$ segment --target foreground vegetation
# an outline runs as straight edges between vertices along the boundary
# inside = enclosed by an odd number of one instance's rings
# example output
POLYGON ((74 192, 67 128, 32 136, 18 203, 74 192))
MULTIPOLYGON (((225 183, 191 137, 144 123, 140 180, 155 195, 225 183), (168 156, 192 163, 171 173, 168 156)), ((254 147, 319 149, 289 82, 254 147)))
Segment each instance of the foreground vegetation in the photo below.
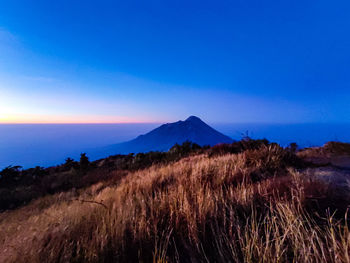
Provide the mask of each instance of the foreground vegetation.
POLYGON ((181 159, 187 156, 205 153, 212 155, 231 153, 238 153, 248 149, 256 149, 262 145, 267 145, 270 143, 266 140, 252 140, 248 139, 230 144, 225 144, 214 147, 201 147, 195 143, 185 142, 181 145, 176 144, 167 152, 153 152, 124 155, 117 155, 91 162, 89 160, 85 153, 82 153, 79 161, 75 161, 71 158, 67 158, 64 164, 59 165, 47 168, 38 167, 23 170, 21 166, 10 166, 0 171, 0 212, 7 209, 14 209, 29 202, 33 199, 56 193, 73 189, 79 189, 87 187, 95 183, 111 179, 118 180, 126 175, 128 172, 146 168, 156 164, 167 164, 181 159))
POLYGON ((84 173, 83 177, 90 173, 98 173, 103 180, 78 188, 72 188, 36 199, 27 205, 0 213, 0 262, 7 262, 350 262, 350 236, 347 217, 348 195, 341 195, 327 182, 308 176, 304 169, 312 165, 302 160, 315 155, 315 149, 295 154, 295 147, 285 148, 263 141, 246 140, 235 144, 202 149, 192 145, 187 152, 183 149, 171 158, 156 162, 144 161, 140 168, 118 169, 108 163, 108 159, 101 161, 84 173))

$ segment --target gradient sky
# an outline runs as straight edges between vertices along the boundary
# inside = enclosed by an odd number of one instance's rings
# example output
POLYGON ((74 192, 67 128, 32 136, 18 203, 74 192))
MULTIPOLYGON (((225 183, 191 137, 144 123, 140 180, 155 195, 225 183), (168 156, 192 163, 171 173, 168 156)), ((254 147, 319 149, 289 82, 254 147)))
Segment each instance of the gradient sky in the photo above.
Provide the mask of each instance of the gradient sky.
POLYGON ((76 1, 68 0, 52 1, 0 0, 0 122, 152 122, 175 121, 195 114, 210 122, 264 122, 269 123, 350 122, 350 1, 287 1, 254 0, 220 1, 76 1))

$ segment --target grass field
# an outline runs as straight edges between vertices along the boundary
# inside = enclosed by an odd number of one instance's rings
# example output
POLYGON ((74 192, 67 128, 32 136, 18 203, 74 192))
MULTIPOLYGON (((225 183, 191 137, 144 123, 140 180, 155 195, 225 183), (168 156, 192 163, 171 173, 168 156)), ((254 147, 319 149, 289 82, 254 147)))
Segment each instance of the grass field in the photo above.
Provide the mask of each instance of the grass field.
POLYGON ((17 209, 0 213, 0 262, 7 262, 350 262, 350 238, 347 215, 348 197, 339 195, 327 182, 308 176, 295 155, 276 145, 270 145, 236 154, 227 154, 211 155, 203 153, 187 157, 169 164, 157 164, 145 169, 129 172, 121 178, 104 181, 82 189, 72 189, 68 191, 45 196, 17 209))

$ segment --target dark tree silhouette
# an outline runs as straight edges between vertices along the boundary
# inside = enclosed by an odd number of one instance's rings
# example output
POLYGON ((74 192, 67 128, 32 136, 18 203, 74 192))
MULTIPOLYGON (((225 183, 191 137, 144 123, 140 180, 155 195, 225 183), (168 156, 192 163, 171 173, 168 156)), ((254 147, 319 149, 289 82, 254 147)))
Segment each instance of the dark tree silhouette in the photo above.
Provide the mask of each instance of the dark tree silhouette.
POLYGON ((86 172, 88 170, 90 163, 90 162, 87 156, 86 157, 86 153, 81 153, 80 159, 80 163, 79 161, 81 171, 86 172))
POLYGON ((298 149, 298 147, 297 143, 293 142, 294 143, 290 143, 290 146, 289 144, 288 149, 291 151, 289 152, 296 153, 298 149))

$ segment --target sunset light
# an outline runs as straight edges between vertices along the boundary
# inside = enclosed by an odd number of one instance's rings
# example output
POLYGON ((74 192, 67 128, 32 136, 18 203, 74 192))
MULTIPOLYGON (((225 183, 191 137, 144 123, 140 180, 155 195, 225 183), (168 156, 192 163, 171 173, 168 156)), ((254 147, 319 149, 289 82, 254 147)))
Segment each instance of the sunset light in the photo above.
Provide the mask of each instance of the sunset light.
POLYGON ((144 262, 169 263, 228 262, 251 263, 350 263, 350 1, 261 0, 146 0, 57 0, 0 0, 0 263, 79 263, 137 263, 144 262))

